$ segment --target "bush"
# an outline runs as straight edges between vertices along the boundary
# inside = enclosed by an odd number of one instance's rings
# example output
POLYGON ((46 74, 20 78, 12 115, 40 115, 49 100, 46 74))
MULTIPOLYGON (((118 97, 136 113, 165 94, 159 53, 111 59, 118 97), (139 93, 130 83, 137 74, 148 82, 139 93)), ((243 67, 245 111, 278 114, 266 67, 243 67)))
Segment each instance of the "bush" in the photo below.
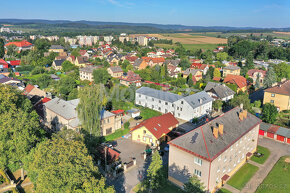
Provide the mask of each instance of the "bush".
POLYGON ((41 67, 36 67, 31 71, 31 75, 42 74, 45 72, 45 69, 41 67))
POLYGON ((125 122, 124 124, 124 128, 127 129, 129 129, 130 125, 130 122, 125 122))

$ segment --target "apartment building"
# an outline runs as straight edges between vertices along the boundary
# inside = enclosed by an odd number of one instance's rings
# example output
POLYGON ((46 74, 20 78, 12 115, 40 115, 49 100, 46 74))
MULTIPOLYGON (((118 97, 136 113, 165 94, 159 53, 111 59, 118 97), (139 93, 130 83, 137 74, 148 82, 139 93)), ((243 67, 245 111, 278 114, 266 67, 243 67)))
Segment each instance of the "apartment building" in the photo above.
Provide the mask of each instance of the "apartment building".
POLYGON ((93 71, 99 68, 102 68, 98 66, 86 66, 88 67, 80 68, 79 70, 80 76, 80 80, 86 80, 93 81, 93 71))
POLYGON ((175 184, 181 187, 186 183, 191 176, 196 175, 201 181, 209 192, 213 192, 222 186, 246 161, 256 151, 258 139, 258 134, 261 120, 239 107, 236 107, 217 118, 169 142, 169 158, 168 179, 175 184))
POLYGON ((162 113, 166 113, 170 112, 176 117, 188 121, 190 121, 195 118, 200 118, 206 115, 212 111, 212 103, 213 99, 204 91, 191 95, 184 97, 173 93, 167 92, 162 91, 146 87, 143 87, 136 90, 135 103, 142 106, 158 111, 162 113))
POLYGON ((140 46, 147 46, 148 44, 148 38, 144 36, 140 36, 136 37, 137 41, 140 46))

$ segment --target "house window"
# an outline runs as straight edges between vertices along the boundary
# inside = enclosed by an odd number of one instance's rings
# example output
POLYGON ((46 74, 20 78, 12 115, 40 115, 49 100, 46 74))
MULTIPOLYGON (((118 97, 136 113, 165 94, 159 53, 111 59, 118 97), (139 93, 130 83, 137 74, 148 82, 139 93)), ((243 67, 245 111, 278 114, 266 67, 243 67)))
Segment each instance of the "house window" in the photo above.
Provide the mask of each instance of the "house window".
POLYGON ((143 134, 146 134, 146 130, 143 130, 143 134))
POLYGON ((275 97, 275 94, 271 94, 271 97, 275 97))
POLYGON ((141 97, 141 94, 139 94, 139 97, 141 97))
POLYGON ((202 164, 202 159, 201 159, 197 157, 195 157, 194 160, 195 163, 201 166, 202 164))
POLYGON ((274 100, 270 100, 271 103, 274 103, 274 100))
POLYGON ((174 104, 172 104, 172 107, 174 107, 174 104))
POLYGON ((154 98, 152 98, 152 101, 154 101, 154 98))
POLYGON ((149 141, 151 144, 153 140, 150 138, 149 141))
POLYGON ((161 100, 159 100, 159 103, 161 103, 161 100))
POLYGON ((158 110, 161 111, 161 107, 158 107, 158 110))
POLYGON ((152 105, 152 109, 154 109, 154 105, 152 105))
POLYGON ((168 105, 168 102, 165 102, 165 105, 168 105))
POLYGON ((182 108, 180 108, 180 111, 182 111, 182 108))
POLYGON ((167 111, 169 110, 165 109, 165 113, 169 112, 167 111))
POLYGON ((112 127, 111 127, 107 129, 106 128, 106 133, 107 135, 112 133, 112 127))
POLYGON ((201 177, 201 171, 200 171, 196 169, 195 168, 194 173, 195 175, 199 177, 201 177))
POLYGON ((221 156, 219 156, 218 161, 222 160, 221 159, 221 156))
POLYGON ((107 123, 110 123, 110 119, 107 119, 107 123))
POLYGON ((181 104, 183 104, 183 101, 181 101, 181 104))
POLYGON ((177 110, 179 110, 179 107, 177 107, 177 110))

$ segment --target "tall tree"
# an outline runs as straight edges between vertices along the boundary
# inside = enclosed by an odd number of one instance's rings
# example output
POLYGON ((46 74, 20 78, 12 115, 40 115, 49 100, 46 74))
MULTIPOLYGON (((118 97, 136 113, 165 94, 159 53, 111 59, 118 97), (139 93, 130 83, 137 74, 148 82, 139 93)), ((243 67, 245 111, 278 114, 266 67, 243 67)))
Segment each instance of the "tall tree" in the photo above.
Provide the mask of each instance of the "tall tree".
POLYGON ((212 105, 215 110, 220 111, 222 108, 223 102, 220 100, 216 100, 212 103, 214 104, 212 105))
POLYGON ((265 88, 271 87, 276 81, 277 83, 277 79, 276 74, 273 68, 271 67, 270 66, 266 74, 263 85, 264 85, 265 88))
POLYGON ((247 94, 243 93, 239 93, 238 95, 235 95, 233 99, 231 99, 229 104, 233 107, 240 106, 240 104, 243 104, 244 108, 248 110, 251 110, 250 101, 249 96, 247 94))
POLYGON ((216 58, 218 61, 222 61, 227 60, 228 56, 229 55, 225 52, 220 52, 218 53, 217 54, 216 58))
POLYGON ((270 103, 266 103, 263 107, 262 112, 262 120, 268 123, 274 124, 276 120, 278 113, 277 109, 274 105, 270 103))
POLYGON ((99 85, 94 85, 81 88, 78 93, 79 95, 80 101, 77 108, 78 114, 78 116, 82 124, 82 128, 92 135, 97 136, 101 136, 100 120, 101 116, 101 112, 106 104, 107 103, 107 99, 105 95, 105 89, 103 85, 97 84, 99 85))
POLYGON ((213 72, 213 77, 221 77, 221 72, 217 69, 219 68, 215 68, 213 72))
POLYGON ((149 185, 150 189, 157 189, 161 186, 164 181, 164 174, 162 170, 163 168, 162 164, 162 160, 161 156, 160 156, 158 151, 153 152, 152 161, 147 171, 148 174, 147 175, 149 181, 149 185))
POLYGON ((259 72, 256 78, 255 87, 257 89, 261 88, 260 87, 260 75, 259 72))
POLYGON ((97 167, 94 166, 92 158, 89 154, 85 144, 84 143, 84 138, 79 134, 72 130, 63 130, 53 136, 52 138, 41 143, 31 153, 25 164, 28 174, 35 186, 36 193, 41 192, 104 192, 113 193, 116 191, 111 187, 106 187, 104 179, 99 172, 97 167))
POLYGON ((102 83, 102 84, 106 84, 110 78, 110 76, 106 69, 102 68, 98 69, 97 69, 93 71, 93 78, 95 83, 97 84, 102 83))
POLYGON ((0 58, 3 58, 5 54, 4 43, 4 41, 1 37, 0 40, 0 58))
POLYGON ((187 193, 205 193, 205 187, 203 183, 201 182, 197 176, 193 175, 192 178, 191 176, 188 182, 184 184, 184 192, 187 193))

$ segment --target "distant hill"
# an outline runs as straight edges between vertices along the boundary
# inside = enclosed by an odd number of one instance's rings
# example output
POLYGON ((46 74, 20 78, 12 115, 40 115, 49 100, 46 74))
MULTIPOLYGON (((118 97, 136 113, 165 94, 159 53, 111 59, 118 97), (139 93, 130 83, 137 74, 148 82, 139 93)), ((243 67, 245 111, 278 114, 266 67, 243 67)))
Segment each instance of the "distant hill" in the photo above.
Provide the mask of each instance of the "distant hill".
POLYGON ((197 32, 207 32, 211 31, 216 32, 241 31, 251 31, 255 32, 262 31, 290 31, 290 27, 286 28, 266 28, 244 27, 239 27, 217 26, 197 26, 175 25, 158 24, 148 23, 137 23, 115 22, 89 21, 83 20, 78 21, 60 20, 54 20, 32 19, 0 19, 0 24, 9 24, 18 25, 23 27, 25 26, 31 28, 41 28, 49 26, 51 27, 66 28, 71 28, 102 29, 111 29, 109 30, 125 29, 127 28, 137 32, 144 30, 148 33, 157 32, 164 32, 168 30, 168 32, 188 31, 197 32))

